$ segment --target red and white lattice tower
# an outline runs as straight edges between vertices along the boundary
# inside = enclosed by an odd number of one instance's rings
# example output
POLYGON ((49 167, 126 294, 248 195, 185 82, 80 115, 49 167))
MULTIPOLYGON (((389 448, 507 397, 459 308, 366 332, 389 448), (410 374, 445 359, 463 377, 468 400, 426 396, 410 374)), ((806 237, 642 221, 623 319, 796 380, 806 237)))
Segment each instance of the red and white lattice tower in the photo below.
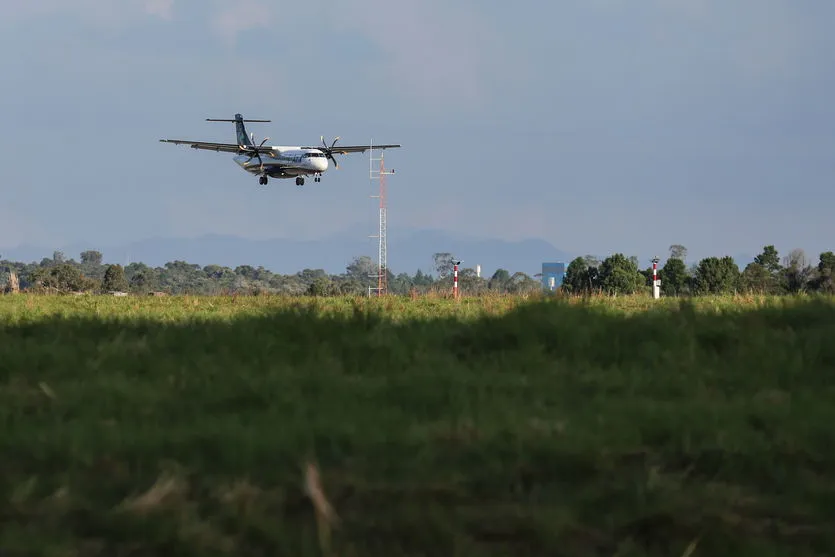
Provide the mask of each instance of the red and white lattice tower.
POLYGON ((373 142, 371 142, 369 152, 369 163, 370 179, 373 181, 375 177, 379 179, 379 195, 371 195, 372 198, 379 198, 379 223, 378 234, 370 236, 378 238, 378 255, 377 286, 376 290, 378 297, 387 293, 387 226, 387 195, 386 176, 394 174, 394 170, 386 171, 384 163, 384 153, 382 150, 380 157, 375 159, 373 155, 373 142), (379 170, 374 170, 374 162, 379 160, 379 170))
POLYGON ((458 298, 458 292, 459 294, 458 285, 458 272, 459 262, 455 262, 453 266, 453 294, 454 298, 458 298))

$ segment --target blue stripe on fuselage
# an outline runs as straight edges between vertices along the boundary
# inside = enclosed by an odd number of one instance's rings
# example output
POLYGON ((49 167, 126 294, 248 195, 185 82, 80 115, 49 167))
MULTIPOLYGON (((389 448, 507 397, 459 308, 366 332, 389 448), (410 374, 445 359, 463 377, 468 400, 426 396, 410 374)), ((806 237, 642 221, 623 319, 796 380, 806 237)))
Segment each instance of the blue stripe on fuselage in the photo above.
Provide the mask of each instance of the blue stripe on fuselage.
MULTIPOLYGON (((277 178, 286 177, 294 177, 300 175, 313 173, 314 171, 307 169, 285 165, 265 159, 264 162, 264 170, 267 175, 277 178)), ((245 171, 255 174, 260 174, 260 165, 256 157, 252 160, 244 164, 239 163, 245 171)))

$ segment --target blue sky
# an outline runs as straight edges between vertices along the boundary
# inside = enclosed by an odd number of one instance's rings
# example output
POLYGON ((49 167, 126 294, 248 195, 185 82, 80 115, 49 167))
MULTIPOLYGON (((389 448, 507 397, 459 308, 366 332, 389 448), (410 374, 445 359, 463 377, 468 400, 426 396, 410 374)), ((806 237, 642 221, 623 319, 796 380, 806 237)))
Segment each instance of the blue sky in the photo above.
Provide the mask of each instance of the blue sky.
POLYGON ((343 143, 397 142, 404 148, 386 152, 387 165, 399 171, 389 182, 389 228, 439 228, 504 239, 541 238, 568 252, 639 255, 643 263, 675 242, 688 246, 691 257, 759 252, 763 244, 774 244, 783 253, 800 246, 815 262, 820 251, 835 249, 835 102, 835 37, 829 29, 835 17, 835 3, 767 0, 596 0, 510 3, 480 0, 239 1, 189 0, 36 0, 27 4, 0 0, 0 101, 4 122, 0 139, 0 250, 24 243, 56 247, 82 241, 101 245, 159 236, 187 237, 213 233, 255 238, 315 238, 377 222, 367 155, 340 156, 340 168, 299 189, 290 181, 273 181, 265 191, 225 155, 159 143, 162 137, 232 142, 233 125, 205 122, 205 118, 230 118, 236 112, 273 121, 248 127, 271 144, 311 144, 340 135, 343 143))

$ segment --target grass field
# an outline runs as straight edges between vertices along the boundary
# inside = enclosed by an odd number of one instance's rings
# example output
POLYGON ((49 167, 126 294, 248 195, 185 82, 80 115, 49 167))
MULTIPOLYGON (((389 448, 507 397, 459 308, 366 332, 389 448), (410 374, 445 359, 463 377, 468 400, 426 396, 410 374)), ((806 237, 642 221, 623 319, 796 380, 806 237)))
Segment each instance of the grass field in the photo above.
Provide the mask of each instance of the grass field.
POLYGON ((758 557, 835 555, 835 298, 708 298, 685 302, 639 298, 533 301, 505 298, 474 300, 218 298, 45 297, 0 295, 0 556, 21 556, 402 556, 717 556, 758 557))

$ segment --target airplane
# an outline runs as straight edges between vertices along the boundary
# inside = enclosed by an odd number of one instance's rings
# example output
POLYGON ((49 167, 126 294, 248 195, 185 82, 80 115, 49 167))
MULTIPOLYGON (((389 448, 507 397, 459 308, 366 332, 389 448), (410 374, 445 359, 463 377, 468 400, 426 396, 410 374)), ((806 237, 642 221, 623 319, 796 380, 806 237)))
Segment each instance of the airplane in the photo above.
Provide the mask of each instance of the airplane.
POLYGON ((313 176, 315 182, 320 182, 322 174, 329 168, 328 159, 332 160, 336 169, 340 168, 333 154, 362 153, 371 148, 377 149, 400 148, 399 144, 335 146, 338 136, 329 147, 321 136, 323 147, 303 146, 264 146, 268 136, 256 146, 254 134, 248 136, 244 123, 253 122, 271 122, 263 119, 244 119, 241 114, 235 114, 234 119, 205 119, 212 122, 231 122, 235 123, 238 144, 232 144, 172 139, 160 139, 160 142, 189 145, 193 148, 221 152, 235 153, 233 160, 246 171, 259 176, 259 184, 266 185, 269 177, 281 179, 295 177, 297 187, 304 185, 305 176, 313 176))

